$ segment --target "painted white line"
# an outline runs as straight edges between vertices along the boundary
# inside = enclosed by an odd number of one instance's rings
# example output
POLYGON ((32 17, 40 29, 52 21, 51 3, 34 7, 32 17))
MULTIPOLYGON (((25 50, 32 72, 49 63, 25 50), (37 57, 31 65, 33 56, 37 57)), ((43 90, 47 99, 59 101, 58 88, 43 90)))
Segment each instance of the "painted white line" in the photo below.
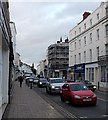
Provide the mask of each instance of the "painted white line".
POLYGON ((108 100, 107 100, 100 98, 96 98, 103 101, 108 102, 108 100))
POLYGON ((88 118, 85 116, 81 116, 83 117, 79 117, 82 118, 88 118))
POLYGON ((108 115, 101 115, 104 117, 108 117, 108 115))

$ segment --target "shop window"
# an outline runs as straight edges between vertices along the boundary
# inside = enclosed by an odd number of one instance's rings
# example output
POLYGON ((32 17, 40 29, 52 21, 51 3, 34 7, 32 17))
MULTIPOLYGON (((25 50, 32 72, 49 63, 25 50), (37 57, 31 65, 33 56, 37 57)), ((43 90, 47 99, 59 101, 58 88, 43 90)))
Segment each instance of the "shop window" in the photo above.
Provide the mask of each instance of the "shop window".
POLYGON ((106 9, 106 15, 108 18, 108 6, 106 9))
POLYGON ((105 70, 105 66, 102 66, 101 69, 101 82, 106 82, 105 70))
POLYGON ((94 82, 94 68, 89 68, 89 80, 90 82, 94 82))

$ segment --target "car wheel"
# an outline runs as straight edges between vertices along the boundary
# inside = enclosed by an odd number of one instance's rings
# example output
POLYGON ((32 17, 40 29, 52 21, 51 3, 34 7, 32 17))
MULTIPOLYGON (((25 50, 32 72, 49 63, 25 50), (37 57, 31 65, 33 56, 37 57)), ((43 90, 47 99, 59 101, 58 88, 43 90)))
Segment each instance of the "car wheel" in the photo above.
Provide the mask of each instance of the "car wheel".
POLYGON ((73 101, 71 96, 69 99, 69 104, 72 105, 73 105, 73 101))
POLYGON ((94 106, 96 106, 96 103, 91 104, 94 106))
POLYGON ((49 89, 49 93, 52 94, 52 91, 50 87, 49 89))
POLYGON ((64 98, 62 94, 61 96, 61 101, 65 102, 64 101, 64 98))

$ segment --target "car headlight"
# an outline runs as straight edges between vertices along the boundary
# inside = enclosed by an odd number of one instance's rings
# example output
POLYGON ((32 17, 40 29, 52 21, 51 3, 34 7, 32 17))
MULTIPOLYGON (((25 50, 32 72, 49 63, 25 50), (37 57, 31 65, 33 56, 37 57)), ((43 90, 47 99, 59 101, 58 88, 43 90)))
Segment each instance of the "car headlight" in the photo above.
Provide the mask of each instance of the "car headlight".
POLYGON ((95 95, 94 93, 93 98, 96 97, 96 93, 95 95))
POLYGON ((39 83, 42 84, 42 82, 39 83))
POLYGON ((51 86, 53 90, 55 87, 55 86, 51 86))
POLYGON ((76 95, 75 94, 74 98, 78 99, 82 98, 80 96, 76 95))
POLYGON ((94 90, 96 87, 97 86, 93 86, 94 90))

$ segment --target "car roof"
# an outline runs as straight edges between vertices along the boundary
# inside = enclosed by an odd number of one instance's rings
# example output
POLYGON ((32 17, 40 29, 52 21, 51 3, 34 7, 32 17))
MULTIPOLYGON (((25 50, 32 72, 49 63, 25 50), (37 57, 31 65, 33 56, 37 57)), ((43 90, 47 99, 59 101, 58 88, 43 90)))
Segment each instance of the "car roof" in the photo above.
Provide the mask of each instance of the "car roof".
POLYGON ((55 79, 64 79, 62 78, 49 78, 50 80, 55 79))

